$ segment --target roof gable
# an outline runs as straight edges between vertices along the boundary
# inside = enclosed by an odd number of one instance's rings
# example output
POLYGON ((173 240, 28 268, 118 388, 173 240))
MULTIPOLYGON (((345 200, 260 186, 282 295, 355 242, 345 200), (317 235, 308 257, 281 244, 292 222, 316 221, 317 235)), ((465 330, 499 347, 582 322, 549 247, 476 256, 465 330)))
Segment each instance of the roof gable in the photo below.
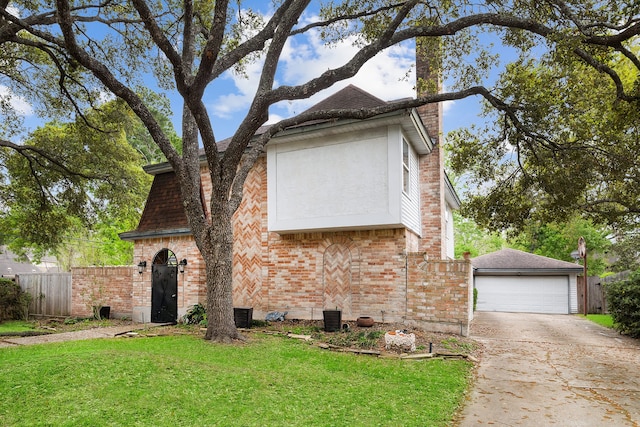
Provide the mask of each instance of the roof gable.
POLYGON ((314 105, 305 111, 305 113, 315 111, 337 109, 350 109, 373 108, 387 105, 387 102, 384 101, 361 89, 351 84, 337 92, 314 105))
POLYGON ((471 263, 474 269, 483 270, 508 270, 512 271, 527 270, 537 270, 544 271, 555 270, 582 271, 582 266, 568 262, 513 249, 507 248, 471 259, 471 263))
MULTIPOLYGON (((392 104, 400 100, 387 102, 354 85, 351 84, 324 99, 303 112, 310 112, 337 109, 353 109, 374 108, 392 104)), ((395 111, 377 116, 377 118, 386 117, 395 124, 400 120, 404 120, 403 129, 408 132, 415 131, 415 137, 410 141, 419 154, 428 154, 431 150, 433 145, 417 112, 407 114, 406 111, 395 111), (429 140, 421 144, 416 141, 429 140)), ((315 119, 292 126, 278 133, 273 139, 274 141, 289 137, 290 132, 297 132, 315 125, 317 131, 319 126, 335 129, 337 122, 348 123, 359 123, 361 127, 364 122, 374 123, 373 121, 352 119, 348 120, 324 119, 315 119)), ((171 171, 171 165, 167 162, 147 165, 142 168, 149 174, 155 175, 171 171)), ((224 152, 231 142, 232 136, 216 142, 219 152, 224 152)), ((256 131, 254 136, 262 135, 272 125, 268 124, 262 126, 256 131)), ((199 149, 199 155, 202 163, 206 163, 206 157, 203 149, 199 149)))

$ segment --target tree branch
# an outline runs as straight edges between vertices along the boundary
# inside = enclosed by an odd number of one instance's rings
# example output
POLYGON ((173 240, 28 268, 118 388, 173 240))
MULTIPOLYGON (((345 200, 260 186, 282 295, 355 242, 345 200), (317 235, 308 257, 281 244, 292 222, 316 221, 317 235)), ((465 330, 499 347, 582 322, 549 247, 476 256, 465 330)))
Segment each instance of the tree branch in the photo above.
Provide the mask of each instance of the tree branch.
POLYGON ((84 179, 91 180, 93 179, 104 180, 108 179, 106 175, 92 174, 83 173, 70 168, 61 161, 47 151, 30 145, 20 145, 4 139, 0 139, 0 147, 8 148, 16 152, 30 161, 33 161, 46 168, 52 168, 44 164, 39 159, 40 156, 58 168, 64 175, 77 176, 84 179))
MULTIPOLYGON (((158 145, 167 159, 178 173, 182 168, 179 156, 155 119, 138 95, 116 78, 106 66, 80 48, 73 32, 73 22, 67 0, 56 0, 59 18, 59 23, 64 39, 64 43, 71 56, 88 70, 116 95, 124 100, 138 116, 146 126, 154 140, 158 145)), ((135 3, 142 0, 134 0, 135 3)))

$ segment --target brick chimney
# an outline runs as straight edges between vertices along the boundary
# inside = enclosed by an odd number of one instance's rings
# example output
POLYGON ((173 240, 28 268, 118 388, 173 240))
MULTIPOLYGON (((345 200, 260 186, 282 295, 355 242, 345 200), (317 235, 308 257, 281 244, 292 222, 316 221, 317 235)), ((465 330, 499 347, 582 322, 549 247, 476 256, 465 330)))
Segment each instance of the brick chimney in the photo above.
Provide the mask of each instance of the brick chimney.
MULTIPOLYGON (((423 95, 436 94, 440 92, 442 88, 439 71, 441 64, 439 53, 439 41, 425 38, 416 38, 416 89, 418 97, 423 95)), ((432 103, 417 108, 419 114, 423 122, 427 129, 429 135, 435 142, 439 142, 442 136, 442 107, 441 103, 432 103)))
MULTIPOLYGON (((445 189, 444 156, 442 145, 442 103, 432 103, 416 108, 428 133, 435 145, 431 153, 420 158, 421 199, 422 217, 422 237, 420 241, 420 251, 424 251, 433 259, 446 259, 446 212, 445 189)), ((417 96, 439 93, 441 89, 440 72, 441 62, 439 52, 439 41, 436 39, 418 38, 416 42, 416 84, 417 96)))

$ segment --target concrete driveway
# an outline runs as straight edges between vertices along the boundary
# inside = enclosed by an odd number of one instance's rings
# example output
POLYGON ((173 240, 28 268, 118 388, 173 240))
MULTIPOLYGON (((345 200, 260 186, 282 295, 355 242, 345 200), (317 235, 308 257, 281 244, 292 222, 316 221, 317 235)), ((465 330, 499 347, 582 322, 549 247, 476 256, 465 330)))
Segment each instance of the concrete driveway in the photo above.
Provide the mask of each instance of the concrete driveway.
POLYGON ((457 423, 460 427, 485 425, 504 426, 640 426, 640 342, 629 338, 577 316, 567 315, 546 315, 515 313, 478 312, 472 324, 471 335, 485 347, 477 372, 476 382, 457 423))

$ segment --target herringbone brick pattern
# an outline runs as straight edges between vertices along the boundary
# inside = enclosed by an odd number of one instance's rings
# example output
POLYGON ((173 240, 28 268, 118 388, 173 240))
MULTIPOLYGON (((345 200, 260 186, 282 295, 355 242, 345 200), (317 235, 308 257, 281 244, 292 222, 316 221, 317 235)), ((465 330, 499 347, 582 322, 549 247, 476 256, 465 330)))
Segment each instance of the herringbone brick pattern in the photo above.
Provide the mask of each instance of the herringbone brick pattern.
POLYGON ((348 247, 342 244, 335 244, 328 247, 324 253, 323 266, 323 305, 325 309, 339 308, 347 318, 351 317, 351 254, 348 247))
POLYGON ((234 217, 234 276, 233 299, 235 306, 256 307, 262 306, 261 294, 262 280, 262 200, 266 191, 266 171, 264 171, 264 162, 258 162, 245 181, 244 192, 245 196, 241 205, 234 217))

